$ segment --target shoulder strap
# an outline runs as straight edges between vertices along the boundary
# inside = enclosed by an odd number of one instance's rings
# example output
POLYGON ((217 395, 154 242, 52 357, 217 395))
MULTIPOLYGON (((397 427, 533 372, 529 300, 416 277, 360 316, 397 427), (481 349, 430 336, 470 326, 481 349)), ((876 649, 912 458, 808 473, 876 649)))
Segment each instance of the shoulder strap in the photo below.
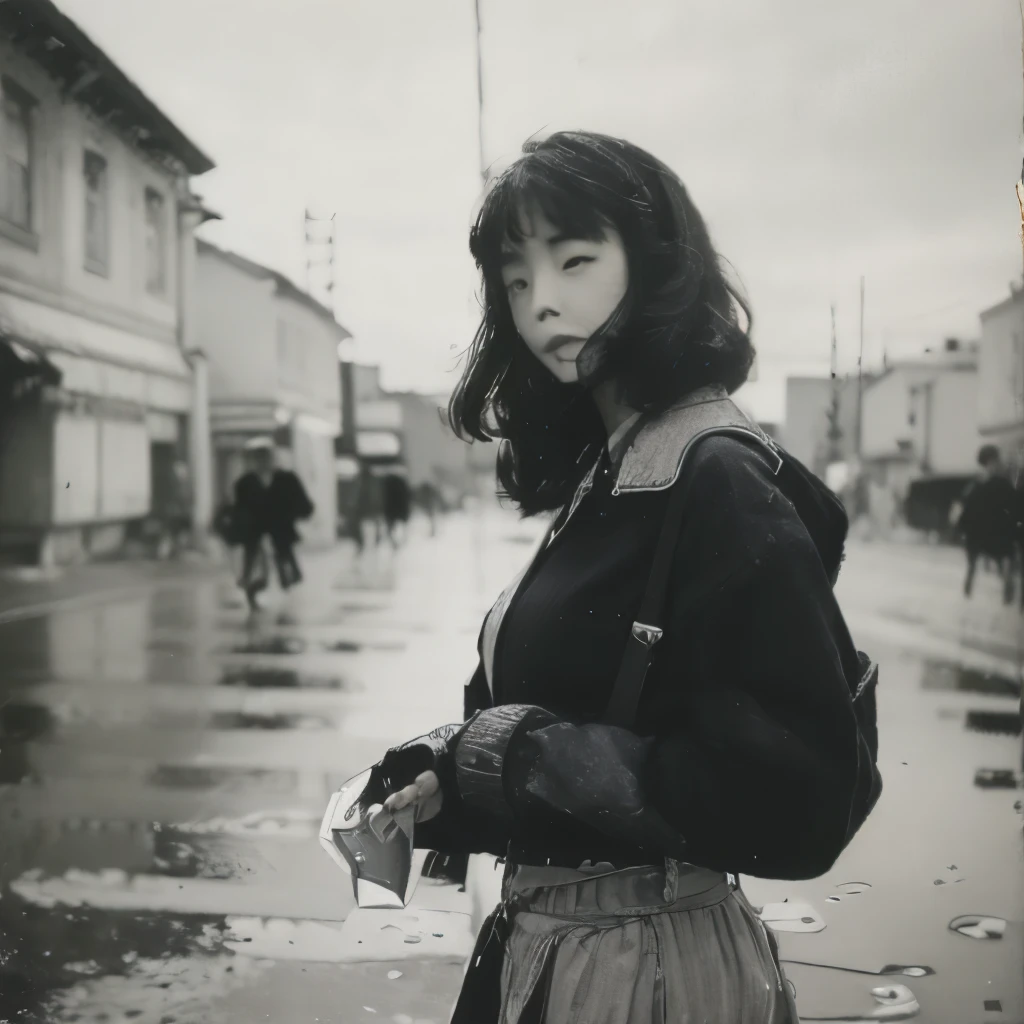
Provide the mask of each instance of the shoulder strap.
POLYGON ((653 646, 663 635, 662 623, 674 550, 680 529, 685 505, 686 489, 676 485, 670 492, 669 501, 656 548, 652 567, 637 619, 633 624, 611 697, 605 711, 603 723, 632 729, 644 681, 650 664, 653 646))
POLYGON ((670 490, 669 500, 659 536, 647 585, 636 620, 633 624, 610 699, 603 717, 603 723, 632 729, 647 672, 651 662, 653 646, 662 638, 669 580, 687 497, 687 489, 681 485, 682 469, 691 450, 698 441, 712 434, 730 434, 761 442, 774 451, 766 437, 755 430, 733 424, 702 430, 686 442, 679 464, 679 473, 670 490))

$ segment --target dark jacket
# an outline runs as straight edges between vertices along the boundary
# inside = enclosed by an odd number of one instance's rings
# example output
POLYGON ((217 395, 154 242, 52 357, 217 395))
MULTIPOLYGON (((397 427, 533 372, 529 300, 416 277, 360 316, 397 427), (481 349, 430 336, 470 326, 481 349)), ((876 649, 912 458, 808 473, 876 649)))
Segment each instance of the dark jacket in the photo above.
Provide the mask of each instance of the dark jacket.
MULTIPOLYGON (((845 845, 856 790, 866 787, 877 797, 881 782, 873 762, 858 755, 859 735, 848 682, 859 673, 857 654, 831 589, 842 558, 847 519, 829 491, 807 472, 780 472, 779 460, 756 444, 717 435, 697 442, 685 464, 674 410, 642 428, 618 468, 616 491, 626 503, 642 493, 684 487, 692 494, 675 552, 666 634, 645 686, 635 733, 536 704, 492 704, 487 660, 501 653, 497 624, 514 599, 515 585, 497 602, 481 635, 481 662, 467 687, 467 722, 449 734, 438 767, 445 796, 440 816, 418 826, 416 845, 451 852, 512 853, 520 862, 577 864, 588 856, 605 858, 620 866, 671 856, 717 870, 793 879, 816 877, 829 869, 845 845)), ((559 526, 572 530, 572 513, 594 482, 591 473, 559 526)))
POLYGON ((383 478, 383 508, 385 519, 390 522, 406 522, 410 517, 411 492, 407 480, 399 474, 389 474, 383 478))
POLYGON ((241 543, 248 545, 255 543, 264 535, 269 536, 275 544, 288 546, 296 543, 300 539, 294 523, 298 520, 307 519, 313 514, 314 506, 298 476, 293 471, 277 469, 273 473, 269 486, 265 486, 256 473, 247 471, 235 484, 235 529, 241 543))
POLYGON ((963 536, 967 550, 995 557, 1006 557, 1011 553, 1018 530, 1018 511, 1020 498, 1009 480, 1001 476, 995 476, 977 481, 969 485, 962 498, 963 510, 956 526, 963 536))

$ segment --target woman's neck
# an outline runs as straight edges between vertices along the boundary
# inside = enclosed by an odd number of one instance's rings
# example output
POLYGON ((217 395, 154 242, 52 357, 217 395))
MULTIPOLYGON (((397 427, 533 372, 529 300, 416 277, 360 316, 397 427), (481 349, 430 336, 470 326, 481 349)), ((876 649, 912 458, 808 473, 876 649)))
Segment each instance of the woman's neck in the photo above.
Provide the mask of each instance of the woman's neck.
POLYGON ((606 433, 609 438, 614 434, 616 430, 632 417, 637 414, 636 410, 620 402, 616 395, 616 383, 613 379, 597 385, 591 391, 592 398, 604 425, 606 433))

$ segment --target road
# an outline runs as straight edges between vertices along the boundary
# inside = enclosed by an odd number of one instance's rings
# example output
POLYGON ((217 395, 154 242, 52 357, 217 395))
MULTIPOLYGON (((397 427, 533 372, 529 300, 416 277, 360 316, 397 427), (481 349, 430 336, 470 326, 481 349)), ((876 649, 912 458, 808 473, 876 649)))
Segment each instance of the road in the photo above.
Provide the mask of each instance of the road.
MULTIPOLYGON (((449 518, 432 539, 418 522, 405 548, 355 564, 350 549, 308 554, 306 585, 250 618, 226 574, 106 571, 92 588, 78 576, 43 584, 6 583, 0 600, 0 1022, 297 1022, 446 1021, 478 907, 467 893, 424 879, 408 915, 353 910, 350 886, 317 845, 316 833, 329 793, 391 744, 461 717, 461 684, 473 667, 480 617, 529 552, 538 528, 491 512, 449 518)), ((1020 615, 999 606, 996 580, 983 578, 971 603, 959 597, 960 564, 955 551, 858 545, 852 547, 837 590, 858 642, 881 661, 880 730, 885 796, 862 832, 829 876, 802 884, 743 879, 749 896, 776 925, 803 1019, 915 1019, 949 1024, 989 1021, 1024 1024, 1024 860, 1021 840, 1020 615)))

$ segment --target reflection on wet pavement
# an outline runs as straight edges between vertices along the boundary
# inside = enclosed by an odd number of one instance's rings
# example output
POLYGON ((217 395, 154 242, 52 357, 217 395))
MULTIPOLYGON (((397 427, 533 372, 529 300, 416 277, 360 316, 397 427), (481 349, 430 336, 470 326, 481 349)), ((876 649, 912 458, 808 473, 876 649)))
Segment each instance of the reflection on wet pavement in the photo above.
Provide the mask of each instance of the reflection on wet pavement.
POLYGON ((43 739, 53 734, 56 724, 53 712, 48 708, 39 704, 17 703, 10 700, 0 708, 0 785, 14 785, 31 776, 31 769, 28 757, 28 744, 43 739))
POLYGON ((194 765, 159 765, 149 775, 147 781, 150 785, 170 789, 197 790, 223 790, 229 792, 233 789, 258 787, 261 792, 269 794, 289 793, 295 788, 299 774, 293 770, 279 770, 259 768, 225 767, 210 767, 194 765))
POLYGON ((1010 769, 999 769, 983 768, 977 770, 974 780, 975 787, 989 789, 1015 789, 1021 787, 1022 781, 1020 773, 1010 769))
POLYGON ((236 645, 230 648, 230 653, 243 654, 293 655, 300 654, 308 648, 305 641, 296 638, 276 637, 264 637, 251 640, 244 644, 236 645))
POLYGON ((998 711, 971 709, 966 712, 964 725, 966 729, 977 732, 1016 736, 1021 735, 1022 723, 1020 711, 998 711))
POLYGON ((219 684, 223 686, 239 686, 255 688, 315 689, 336 690, 348 689, 341 676, 326 676, 286 669, 242 666, 225 668, 220 675, 219 684))
MULTIPOLYGON (((329 791, 372 761, 389 742, 433 728, 440 699, 457 708, 485 594, 473 595, 464 620, 422 598, 437 586, 396 577, 353 585, 339 575, 285 605, 250 616, 238 596, 218 584, 0 625, 0 1019, 23 1024, 139 1020, 146 1024, 202 1024, 216 1005, 219 1020, 280 1022, 444 1019, 462 972, 459 964, 403 962, 391 981, 387 965, 351 963, 373 952, 455 955, 469 933, 467 924, 372 918, 346 940, 339 922, 353 922, 351 888, 318 848, 317 831, 329 791), (410 666, 431 681, 409 688, 410 666)), ((964 1024, 985 1009, 1017 1022, 1020 924, 1005 908, 1009 883, 998 879, 1019 853, 1020 818, 1012 809, 1021 736, 1006 698, 1019 694, 1012 672, 987 673, 868 645, 883 664, 880 716, 885 793, 876 813, 833 873, 804 883, 763 882, 770 890, 757 899, 764 923, 779 933, 783 962, 805 1020, 920 1020, 964 1024)), ((465 544, 444 553, 442 573, 465 544)), ((507 537, 519 560, 526 545, 507 537)), ((494 592, 513 574, 501 570, 494 592)))
POLYGON ((943 661, 925 660, 922 666, 922 685, 925 690, 952 690, 970 692, 981 694, 1019 697, 1021 693, 1021 681, 1017 679, 995 673, 987 672, 943 661))
POLYGON ((986 940, 1001 940, 1005 935, 1007 924, 1004 918, 973 915, 963 915, 950 922, 949 928, 958 934, 975 939, 986 940))
POLYGON ((781 962, 785 964, 793 964, 811 967, 817 967, 834 971, 841 971, 855 974, 885 976, 901 975, 918 978, 930 976, 936 973, 933 968, 919 965, 911 966, 892 964, 887 964, 878 970, 851 967, 801 960, 782 958, 781 962))
POLYGON ((844 895, 856 895, 862 893, 871 888, 871 884, 864 882, 848 882, 846 883, 840 883, 836 886, 844 895))
POLYGON ((219 711, 210 716, 209 727, 214 730, 314 730, 331 728, 336 724, 332 719, 324 715, 279 712, 275 713, 262 713, 235 711, 219 711))

